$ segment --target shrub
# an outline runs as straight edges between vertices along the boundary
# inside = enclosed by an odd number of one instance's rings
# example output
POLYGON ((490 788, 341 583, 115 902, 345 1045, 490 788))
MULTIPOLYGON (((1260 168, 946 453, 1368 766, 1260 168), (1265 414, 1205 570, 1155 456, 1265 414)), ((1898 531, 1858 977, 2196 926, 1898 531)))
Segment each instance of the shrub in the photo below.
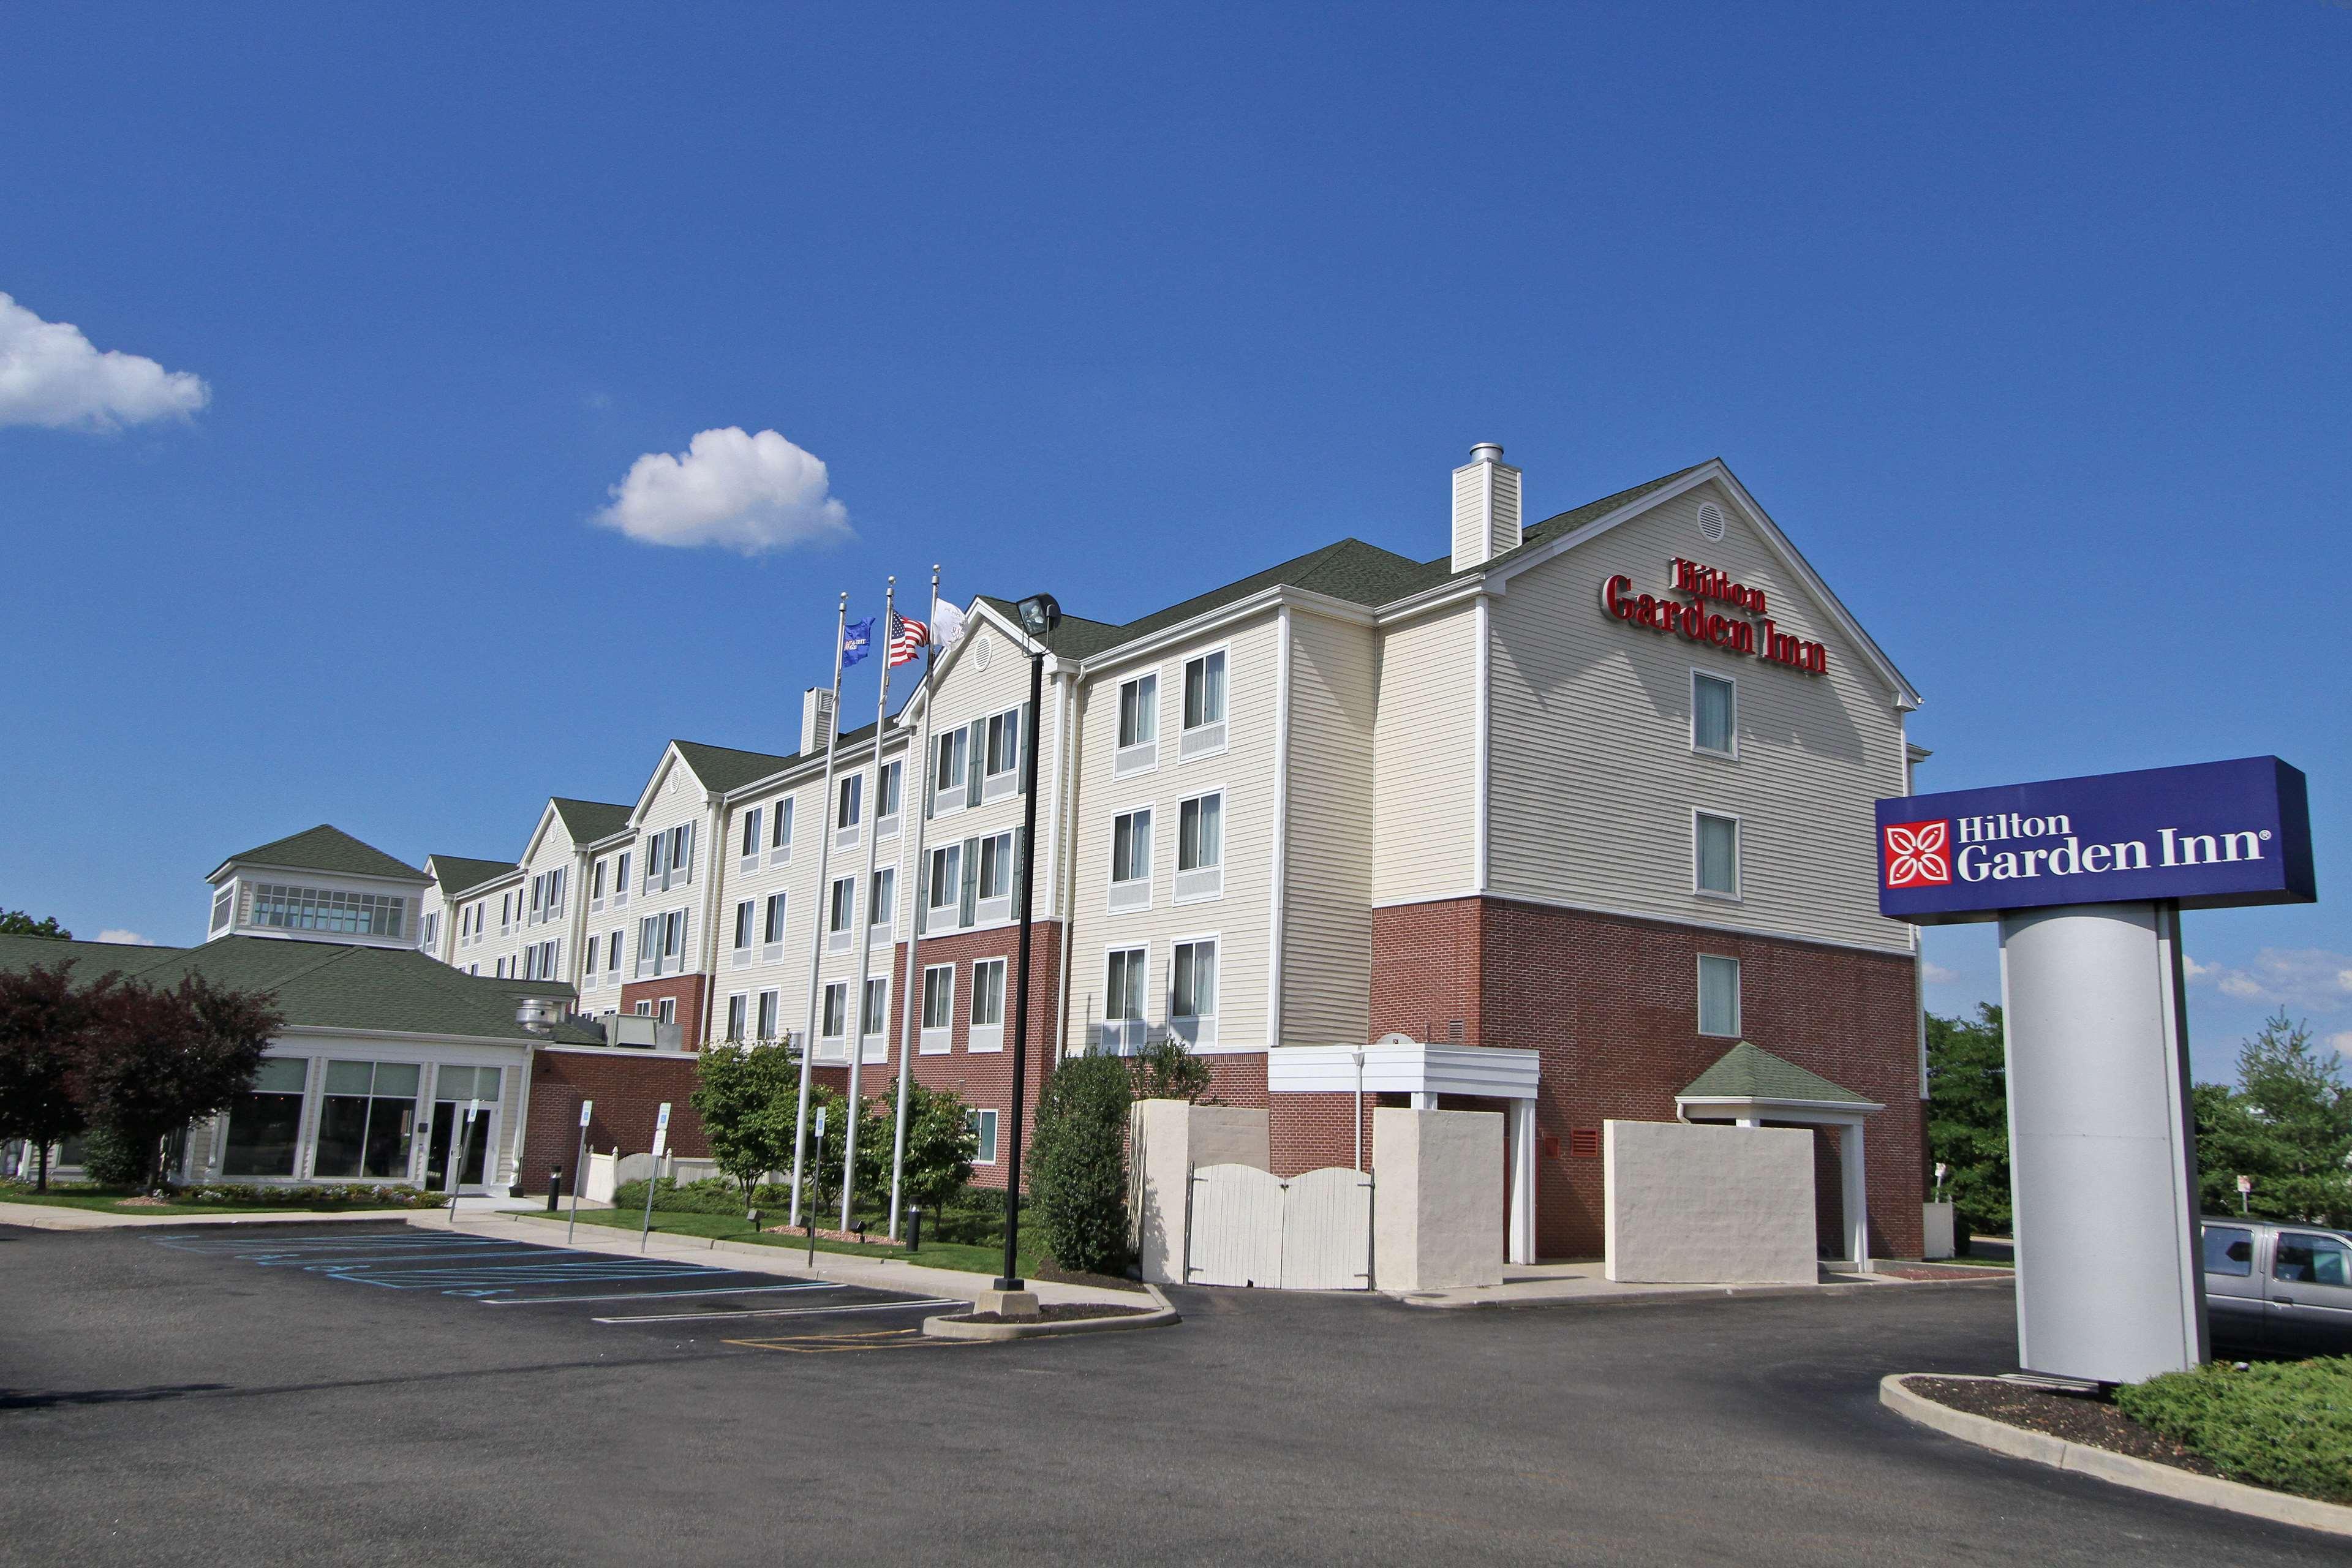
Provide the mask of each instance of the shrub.
POLYGON ((1170 1036, 1146 1047, 1133 1058, 1134 1096, 1138 1099, 1170 1099, 1196 1103, 1211 1086, 1211 1071, 1208 1065, 1191 1051, 1181 1040, 1170 1036))
MULTIPOLYGON (((662 1177, 656 1184, 653 1205, 655 1212, 690 1213, 741 1215, 747 1207, 743 1192, 733 1181, 720 1177, 706 1178, 680 1185, 671 1177, 662 1177)), ((616 1209, 642 1213, 646 1200, 646 1183, 641 1179, 619 1184, 613 1199, 616 1209)))
POLYGON ((906 1144, 901 1178, 901 1200, 936 1215, 969 1184, 978 1140, 969 1108, 958 1093, 909 1084, 906 1144))
POLYGON ((147 1152, 111 1127, 100 1126, 89 1129, 83 1144, 83 1168, 92 1182, 104 1186, 136 1186, 142 1184, 148 1171, 149 1158, 147 1152))
POLYGON ((2164 1375, 2116 1390, 2116 1404, 2131 1418, 2198 1451, 2231 1479, 2332 1502, 2352 1503, 2352 1356, 2287 1363, 2256 1363, 2241 1372, 2223 1363, 2164 1375))
POLYGON ((1065 1269, 1112 1274, 1123 1267, 1129 1226, 1125 1139, 1132 1096, 1129 1068, 1122 1058, 1089 1055, 1062 1062, 1047 1078, 1039 1105, 1031 1194, 1047 1250, 1065 1269))
POLYGON ((798 1054, 787 1046, 714 1044, 701 1052, 690 1103, 698 1113, 705 1140, 720 1172, 739 1184, 737 1210, 750 1206, 753 1187, 770 1172, 789 1168, 797 1107, 798 1054))

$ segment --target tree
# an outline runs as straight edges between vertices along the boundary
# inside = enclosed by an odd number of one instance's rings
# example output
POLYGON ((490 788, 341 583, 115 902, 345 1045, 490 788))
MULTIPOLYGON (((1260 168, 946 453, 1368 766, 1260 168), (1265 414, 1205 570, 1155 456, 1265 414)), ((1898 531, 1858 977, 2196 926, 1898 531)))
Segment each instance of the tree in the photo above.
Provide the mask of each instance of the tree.
POLYGON ((1119 1057, 1092 1055, 1063 1060, 1047 1078, 1037 1110, 1032 1204, 1050 1254, 1062 1267, 1084 1272, 1110 1273, 1123 1266, 1128 1236, 1126 1139, 1132 1091, 1129 1064, 1119 1057))
MULTIPOLYGON (((809 1127, 809 1163, 803 1173, 804 1196, 822 1222, 827 1213, 836 1214, 846 1136, 845 1096, 824 1086, 812 1086, 809 1127), (824 1111, 824 1129, 821 1137, 815 1130, 819 1109, 824 1111)), ((887 1113, 877 1109, 877 1100, 867 1100, 858 1136, 857 1185, 860 1192, 870 1194, 879 1190, 887 1194, 887 1164, 893 1131, 887 1113)), ((787 1154, 791 1146, 787 1125, 787 1154)))
POLYGON ((36 965, 25 972, 0 973, 0 1139, 25 1139, 37 1152, 37 1189, 46 1192, 50 1145, 83 1131, 88 1125, 79 1094, 78 1072, 98 1008, 114 988, 113 977, 104 976, 85 988, 73 984, 71 960, 49 967, 36 965))
POLYGON ((2193 1097, 2196 1109, 2200 1201, 2208 1212, 2236 1212, 2238 1174, 2252 1177, 2247 1212, 2270 1218, 2338 1227, 2352 1224, 2352 1092, 2336 1060, 2313 1052, 2307 1023, 2290 1020, 2283 1008, 2241 1047, 2237 1087, 2198 1085, 2193 1097))
POLYGON ((2003 1020, 2000 1007, 1979 1003, 1976 1019, 1927 1016, 1928 1077, 1927 1136, 1932 1159, 1949 1167, 1948 1191, 1961 1224, 1955 1230, 2009 1234, 2011 1219, 2003 1020))
POLYGON ((82 1054, 80 1079, 84 1110, 92 1125, 107 1128, 141 1152, 143 1187, 158 1184, 163 1139, 190 1122, 226 1109, 248 1087, 282 1018, 266 995, 222 988, 193 973, 169 991, 129 984, 112 987, 98 1013, 82 1054))
POLYGON ((37 921, 23 910, 0 910, 0 935, 32 936, 71 941, 72 932, 61 927, 54 915, 37 921))
POLYGON ((797 1105, 798 1054, 785 1046, 713 1044, 700 1053, 696 1083, 689 1097, 718 1168, 741 1186, 747 1210, 759 1182, 770 1172, 789 1169, 797 1105))
POLYGON ((969 1184, 978 1143, 968 1104, 953 1090, 935 1090, 916 1083, 909 1086, 906 1144, 901 1176, 903 1200, 936 1213, 969 1184))
POLYGON ((1198 1101, 1211 1085, 1211 1068, 1179 1039, 1170 1036, 1141 1049, 1132 1059, 1135 1099, 1170 1099, 1190 1102, 1198 1101))

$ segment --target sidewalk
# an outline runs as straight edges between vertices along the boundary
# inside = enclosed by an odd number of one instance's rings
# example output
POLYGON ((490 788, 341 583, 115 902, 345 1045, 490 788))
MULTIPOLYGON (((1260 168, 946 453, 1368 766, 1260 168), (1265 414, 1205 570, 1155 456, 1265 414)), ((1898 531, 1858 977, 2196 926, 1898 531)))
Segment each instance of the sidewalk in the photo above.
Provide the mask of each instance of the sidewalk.
POLYGON ((1868 1290, 1959 1286, 2011 1285, 2014 1277, 2005 1271, 1986 1271, 1985 1277, 1925 1279, 1905 1279, 1884 1273, 1858 1274, 1822 1268, 1817 1284, 1655 1284, 1611 1282, 1600 1259, 1580 1262, 1506 1266, 1503 1284, 1420 1292, 1391 1292, 1395 1299, 1410 1306, 1444 1309, 1576 1305, 1626 1306, 1727 1297, 1758 1298, 1835 1296, 1868 1290))
MULTIPOLYGON (((934 1268, 892 1258, 870 1258, 819 1250, 812 1266, 804 1250, 752 1242, 687 1237, 657 1231, 651 1233, 641 1255, 637 1235, 601 1226, 581 1226, 571 1246, 575 1250, 621 1256, 658 1256, 703 1260, 714 1267, 799 1278, 815 1277, 860 1287, 969 1300, 991 1281, 985 1274, 934 1268)), ((462 1209, 455 1226, 460 1233, 526 1240, 538 1245, 564 1246, 562 1221, 520 1214, 471 1216, 462 1209)), ((1151 1302, 1149 1294, 1034 1279, 1027 1284, 1043 1303, 1093 1303, 1139 1306, 1151 1302)), ((410 1223, 421 1228, 448 1228, 446 1214, 405 1214, 410 1223)))
POLYGON ((124 1215, 58 1205, 0 1202, 0 1224, 40 1230, 80 1231, 162 1226, 309 1224, 329 1224, 412 1219, 423 1215, 438 1215, 445 1211, 404 1209, 315 1212, 294 1210, 245 1210, 227 1208, 204 1213, 161 1213, 150 1215, 124 1215))

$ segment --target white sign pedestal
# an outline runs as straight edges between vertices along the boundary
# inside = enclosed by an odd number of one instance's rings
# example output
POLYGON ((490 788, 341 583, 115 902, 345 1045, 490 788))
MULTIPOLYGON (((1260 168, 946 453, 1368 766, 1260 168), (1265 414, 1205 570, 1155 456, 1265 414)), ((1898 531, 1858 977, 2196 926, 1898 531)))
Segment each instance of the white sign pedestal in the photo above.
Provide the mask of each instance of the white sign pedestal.
POLYGON ((2120 902, 2012 910, 2000 920, 2021 1366, 2033 1373, 2118 1384, 2198 1365, 2208 1354, 2177 909, 2166 904, 2120 902))

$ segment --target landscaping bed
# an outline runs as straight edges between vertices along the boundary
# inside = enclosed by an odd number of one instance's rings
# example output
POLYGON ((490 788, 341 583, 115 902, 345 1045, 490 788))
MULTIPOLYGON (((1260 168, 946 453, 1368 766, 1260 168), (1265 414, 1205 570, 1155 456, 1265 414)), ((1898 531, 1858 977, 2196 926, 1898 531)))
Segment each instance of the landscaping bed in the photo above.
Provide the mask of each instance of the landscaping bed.
POLYGON ((1044 1322, 1048 1323, 1153 1315, 1161 1310, 1156 1307, 1139 1307, 1102 1303, 1048 1303, 1041 1306, 1038 1318, 1009 1318, 994 1312, 975 1312, 949 1316, 940 1320, 947 1322, 988 1324, 1044 1322))
POLYGON ((2192 1449, 2230 1479, 2337 1504, 2352 1503, 2352 1357, 2334 1357, 2290 1363, 2211 1363, 2191 1372, 2170 1373, 2117 1390, 2116 1405, 2141 1426, 2192 1449))
POLYGON ((70 1208, 121 1215, 218 1214, 225 1211, 253 1213, 310 1213, 386 1209, 436 1209, 446 1205, 445 1195, 402 1185, 261 1187, 224 1184, 171 1189, 160 1199, 129 1187, 111 1187, 92 1184, 52 1184, 47 1193, 0 1182, 0 1202, 70 1208))
POLYGON ((1906 1390, 1946 1406, 2068 1441, 2171 1466, 2198 1474, 2219 1477, 2223 1471, 2192 1449, 2138 1424, 2110 1401, 2098 1396, 2064 1394, 1993 1379, 1915 1376, 1903 1380, 1906 1390))

